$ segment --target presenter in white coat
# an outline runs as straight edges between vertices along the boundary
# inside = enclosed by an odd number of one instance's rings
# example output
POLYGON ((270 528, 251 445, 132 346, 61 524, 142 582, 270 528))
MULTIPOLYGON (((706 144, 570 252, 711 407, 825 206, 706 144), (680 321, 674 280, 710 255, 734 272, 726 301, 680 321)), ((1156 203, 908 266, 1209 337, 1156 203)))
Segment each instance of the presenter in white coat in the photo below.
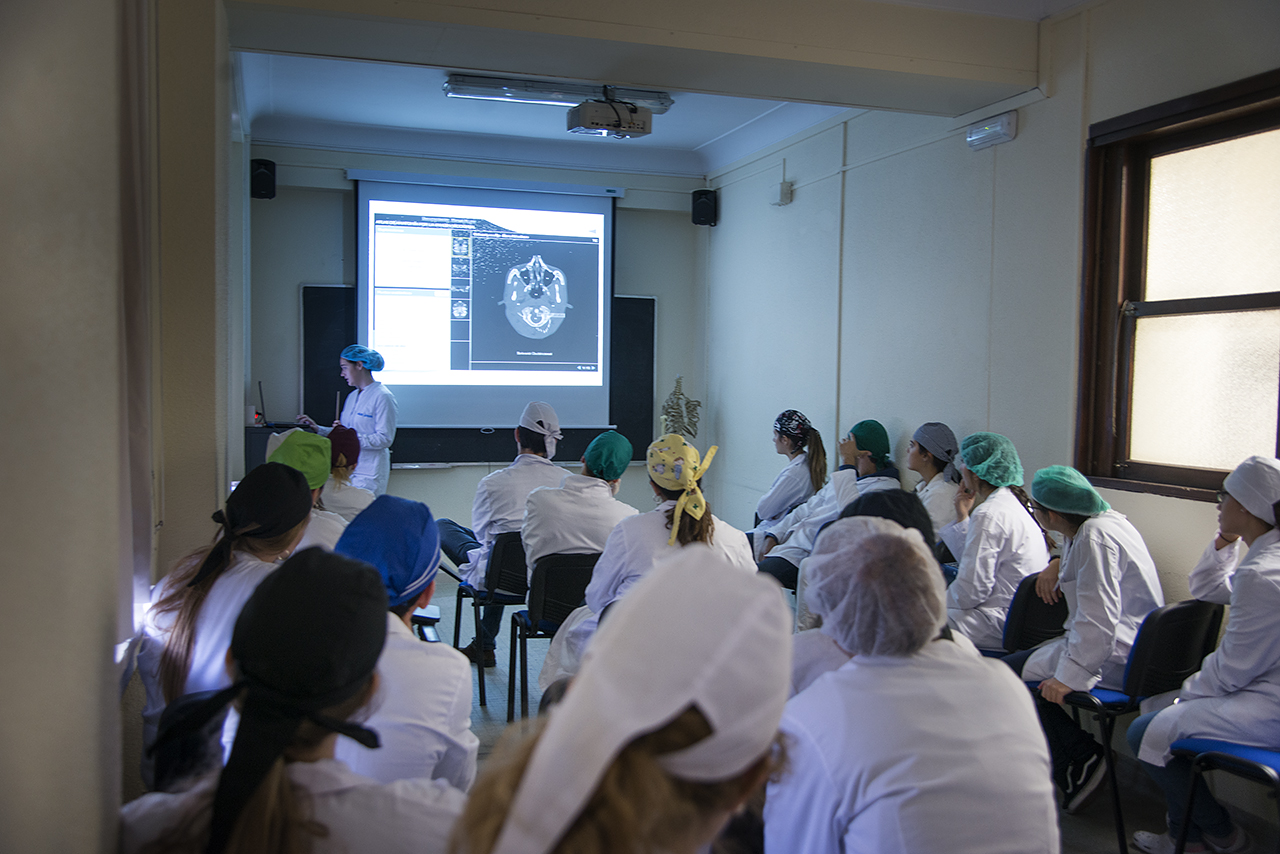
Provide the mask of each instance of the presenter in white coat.
POLYGON ((328 436, 333 427, 346 426, 356 431, 361 450, 357 465, 350 478, 352 485, 372 492, 375 496, 385 494, 390 476, 390 448, 395 438, 398 409, 394 395, 380 382, 373 379, 372 372, 383 370, 386 362, 378 352, 354 343, 343 350, 340 359, 341 376, 356 390, 347 396, 339 419, 330 427, 321 426, 306 414, 299 415, 299 421, 315 428, 321 435, 328 436))
POLYGON ((1219 502, 1219 531, 1188 578, 1191 594, 1198 599, 1230 605, 1226 630, 1216 650, 1204 659, 1200 670, 1184 682, 1175 705, 1138 718, 1129 726, 1127 739, 1148 773, 1164 789, 1169 822, 1168 835, 1141 831, 1134 834, 1134 846, 1144 852, 1170 852, 1183 822, 1189 820, 1187 851, 1242 852, 1250 849, 1251 842, 1212 796, 1202 778, 1198 778, 1195 811, 1190 817, 1183 814, 1190 780, 1188 760, 1172 757, 1168 747, 1176 739, 1191 737, 1218 739, 1271 749, 1280 744, 1280 540, 1276 509, 1280 501, 1280 460, 1267 456, 1253 456, 1243 462, 1226 478, 1219 502))
POLYGON ((1083 807, 1105 780, 1105 749, 1060 705, 1068 693, 1099 688, 1121 690, 1131 645, 1145 616, 1165 603, 1158 573, 1141 535, 1127 519, 1109 506, 1081 473, 1071 467, 1058 465, 1039 470, 1032 481, 1031 494, 1036 518, 1046 529, 1064 536, 1062 555, 1038 575, 1036 591, 1047 603, 1065 599, 1068 610, 1065 636, 1003 658, 1024 681, 1037 686, 1037 710, 1053 759, 1055 783, 1063 793, 1063 809, 1071 815, 1083 807))
POLYGON ((1050 558, 1047 537, 1035 519, 1026 493, 1022 490, 1023 468, 1012 441, 1000 434, 979 431, 961 441, 960 455, 962 486, 956 497, 957 522, 937 533, 953 554, 961 554, 957 576, 947 591, 948 624, 966 635, 980 649, 1003 649, 1003 629, 1008 608, 1022 578, 1047 568, 1050 558))

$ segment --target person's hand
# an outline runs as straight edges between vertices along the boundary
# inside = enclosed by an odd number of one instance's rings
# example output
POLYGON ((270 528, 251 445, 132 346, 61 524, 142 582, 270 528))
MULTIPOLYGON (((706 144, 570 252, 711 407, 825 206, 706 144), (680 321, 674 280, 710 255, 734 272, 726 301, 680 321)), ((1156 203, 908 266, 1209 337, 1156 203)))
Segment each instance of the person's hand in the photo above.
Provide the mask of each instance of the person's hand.
POLYGON ((1214 543, 1215 550, 1220 550, 1234 543, 1238 538, 1238 536, 1228 536, 1219 531, 1216 535, 1214 543))
POLYGON ((858 456, 860 452, 857 446, 856 440, 851 434, 839 443, 838 449, 842 464, 845 465, 856 466, 858 456))
POLYGON ((762 543, 761 558, 768 555, 772 548, 778 544, 778 540, 771 535, 766 535, 762 543))
POLYGON ((316 422, 312 418, 305 414, 301 414, 297 417, 297 421, 305 425, 313 428, 318 426, 316 422))
POLYGON ((1040 683, 1039 688, 1040 695, 1048 701, 1062 705, 1066 695, 1073 692, 1074 689, 1054 678, 1050 678, 1040 683))
POLYGON ((1060 569, 1060 558, 1053 558, 1045 569, 1038 574, 1035 589, 1036 593, 1045 603, 1052 604, 1057 602, 1061 597, 1061 593, 1057 587, 1060 569))
POLYGON ((957 517, 957 521, 964 521, 968 518, 976 500, 976 495, 961 482, 953 503, 957 517))

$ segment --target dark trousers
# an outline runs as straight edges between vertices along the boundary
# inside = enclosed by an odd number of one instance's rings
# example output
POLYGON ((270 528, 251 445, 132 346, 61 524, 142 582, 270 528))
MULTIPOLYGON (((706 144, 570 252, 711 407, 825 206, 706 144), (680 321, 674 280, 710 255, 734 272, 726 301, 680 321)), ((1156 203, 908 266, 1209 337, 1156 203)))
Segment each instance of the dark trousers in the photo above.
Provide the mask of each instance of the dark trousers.
MULTIPOLYGON (((1185 811, 1187 797, 1191 786, 1191 760, 1174 756, 1164 767, 1141 761, 1142 767, 1159 785, 1165 794, 1170 835, 1176 839, 1186 818, 1185 811)), ((1200 842, 1206 834, 1217 839, 1225 838, 1231 833, 1233 825, 1228 813, 1215 799, 1201 775, 1196 777, 1196 797, 1188 831, 1188 842, 1200 842)), ((1129 726, 1126 737, 1135 755, 1139 753, 1141 742, 1149 724, 1158 712, 1141 715, 1129 726)))
MULTIPOLYGON (((1061 705, 1043 699, 1037 691, 1034 696, 1036 708, 1051 756, 1054 778, 1061 787, 1067 778, 1067 769, 1072 763, 1086 758, 1097 751, 1099 746, 1094 737, 1077 724, 1073 717, 1061 705)), ((1026 662, 1034 650, 1023 650, 1004 657, 1003 661, 1011 667, 1020 678, 1026 662)))
POLYGON ((770 556, 765 556, 758 564, 759 571, 770 574, 780 582, 785 589, 796 590, 798 581, 798 567, 785 559, 780 557, 770 556))
MULTIPOLYGON (((468 562, 468 552, 481 547, 472 530, 462 526, 450 519, 444 518, 436 521, 441 541, 441 551, 457 568, 468 562)), ((496 637, 501 627, 504 609, 503 605, 489 605, 484 607, 480 626, 484 649, 494 649, 496 637)))

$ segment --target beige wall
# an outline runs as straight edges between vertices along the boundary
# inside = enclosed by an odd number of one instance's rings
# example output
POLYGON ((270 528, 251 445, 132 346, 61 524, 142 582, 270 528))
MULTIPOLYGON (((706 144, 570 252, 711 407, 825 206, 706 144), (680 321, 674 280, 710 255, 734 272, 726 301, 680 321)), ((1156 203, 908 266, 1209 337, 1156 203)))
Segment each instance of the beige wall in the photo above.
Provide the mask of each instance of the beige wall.
POLYGON ((2 410, 8 484, 0 501, 6 541, 3 569, 5 593, 0 599, 0 641, 6 650, 0 715, 0 850, 16 852, 83 852, 112 850, 119 789, 118 697, 111 649, 116 640, 118 559, 125 546, 117 510, 121 489, 121 288, 119 47, 120 3, 79 0, 53 4, 32 0, 11 0, 0 5, 0 175, 0 252, 5 260, 0 326, 9 367, 2 410))

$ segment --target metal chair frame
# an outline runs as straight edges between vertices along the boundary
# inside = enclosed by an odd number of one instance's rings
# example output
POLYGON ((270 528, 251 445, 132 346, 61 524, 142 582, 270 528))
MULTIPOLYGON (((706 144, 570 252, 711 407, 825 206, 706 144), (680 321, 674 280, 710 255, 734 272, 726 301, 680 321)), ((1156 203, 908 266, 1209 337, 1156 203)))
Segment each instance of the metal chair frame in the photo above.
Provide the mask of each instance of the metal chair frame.
POLYGON ((481 628, 481 607, 493 605, 523 605, 528 589, 528 580, 520 531, 497 534, 494 540, 485 573, 485 590, 478 590, 460 578, 457 594, 454 627, 454 647, 459 650, 461 618, 464 597, 472 599, 476 642, 479 648, 477 657, 479 706, 487 706, 486 688, 484 676, 483 634, 481 628))
MULTIPOLYGON (((1278 816, 1280 812, 1280 752, 1213 739, 1192 738, 1175 741, 1171 746, 1173 754, 1192 759, 1191 784, 1185 807, 1184 818, 1175 847, 1175 854, 1182 854, 1186 845, 1191 812, 1194 805, 1197 779, 1209 770, 1220 770, 1270 787, 1269 796, 1277 802, 1278 816), (1249 758, 1241 753, 1251 753, 1256 758, 1249 758)), ((1280 852, 1280 841, 1276 849, 1280 852)))

